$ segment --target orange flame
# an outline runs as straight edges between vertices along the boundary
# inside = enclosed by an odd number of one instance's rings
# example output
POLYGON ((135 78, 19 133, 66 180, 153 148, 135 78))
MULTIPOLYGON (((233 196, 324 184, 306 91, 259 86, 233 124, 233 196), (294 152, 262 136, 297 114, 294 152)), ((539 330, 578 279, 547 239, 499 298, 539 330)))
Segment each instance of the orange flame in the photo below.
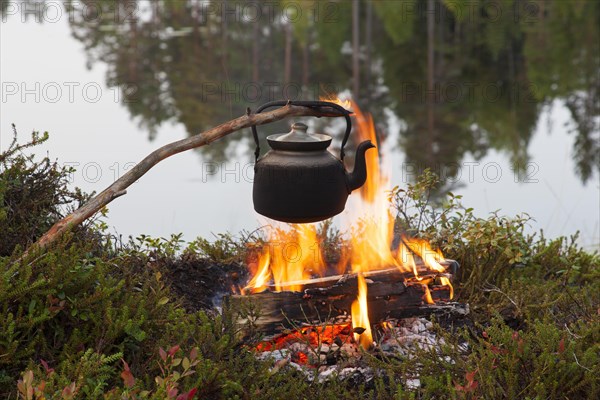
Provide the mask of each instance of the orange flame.
POLYGON ((402 242, 400 242, 398 250, 397 257, 399 264, 404 266, 412 270, 414 275, 417 280, 422 280, 418 273, 416 264, 414 260, 413 254, 409 251, 408 247, 402 242))
POLYGON ((425 300, 427 304, 434 304, 433 297, 432 299, 431 293, 428 286, 425 284, 423 284, 422 287, 423 287, 425 292, 424 295, 424 300, 425 300))
POLYGON ((357 333, 354 333, 355 341, 359 343, 364 349, 368 349, 372 345, 373 340, 368 313, 367 296, 367 284, 362 273, 359 273, 357 277, 358 283, 358 293, 357 300, 354 301, 351 307, 352 323, 353 329, 362 328, 365 330, 361 334, 357 333))
MULTIPOLYGON (((390 246, 393 238, 393 219, 389 209, 389 202, 385 191, 390 187, 389 178, 380 171, 380 156, 378 150, 370 150, 365 153, 368 174, 366 182, 360 189, 360 198, 352 199, 351 204, 356 206, 348 211, 352 222, 358 221, 358 224, 354 223, 354 231, 351 237, 351 251, 350 262, 353 272, 365 272, 373 270, 395 267, 405 270, 409 270, 399 263, 393 254, 390 246)), ((377 143, 375 126, 371 116, 362 112, 353 101, 351 107, 355 110, 356 132, 359 141, 369 140, 373 143, 377 143)))
POLYGON ((250 289, 252 293, 260 292, 266 289, 269 281, 271 277, 271 272, 269 268, 270 258, 270 252, 268 251, 268 247, 263 248, 258 260, 258 267, 256 272, 251 280, 248 284, 245 289, 250 289))
POLYGON ((444 257, 439 250, 434 251, 426 240, 414 238, 409 238, 403 237, 402 239, 405 244, 409 247, 411 251, 418 255, 429 268, 438 272, 445 273, 445 268, 439 263, 444 261, 444 257))
MULTIPOLYGON (((379 150, 375 150, 367 151, 365 155, 368 173, 366 182, 360 189, 361 196, 367 203, 374 203, 381 194, 385 195, 385 190, 389 189, 389 181, 388 177, 384 175, 380 169, 381 162, 379 150)), ((354 102, 351 102, 352 107, 355 111, 355 116, 357 135, 359 142, 369 140, 374 144, 378 144, 376 133, 375 125, 371 115, 362 112, 354 102)), ((388 209, 387 204, 387 196, 383 196, 386 201, 386 210, 388 209)))
POLYGON ((287 230, 273 228, 269 230, 268 242, 262 249, 259 259, 257 272, 247 286, 246 290, 254 293, 265 289, 272 279, 276 291, 302 291, 302 284, 292 284, 294 282, 310 279, 315 275, 323 276, 325 265, 317 234, 316 226, 312 224, 296 224, 290 226, 291 230, 287 230))
POLYGON ((452 299, 454 298, 454 292, 453 287, 448 277, 440 277, 439 279, 443 286, 447 286, 448 287, 450 291, 449 298, 452 299))
POLYGON ((351 110, 352 109, 353 101, 349 99, 343 99, 345 100, 340 99, 337 95, 333 94, 328 94, 325 96, 321 96, 319 100, 334 103, 347 109, 347 110, 351 110))

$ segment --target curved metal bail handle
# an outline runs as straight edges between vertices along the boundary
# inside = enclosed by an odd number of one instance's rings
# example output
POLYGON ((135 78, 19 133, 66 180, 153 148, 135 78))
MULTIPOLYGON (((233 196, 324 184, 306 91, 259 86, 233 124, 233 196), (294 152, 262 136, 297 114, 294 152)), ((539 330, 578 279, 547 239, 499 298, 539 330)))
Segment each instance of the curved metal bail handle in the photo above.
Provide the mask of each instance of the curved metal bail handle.
MULTIPOLYGON (((350 116, 351 112, 339 105, 335 103, 323 101, 272 101, 274 102, 269 102, 262 105, 256 110, 256 115, 268 108, 275 107, 282 107, 288 105, 295 105, 313 108, 318 110, 329 107, 334 109, 344 115, 347 124, 342 143, 340 153, 340 158, 342 162, 345 156, 344 147, 348 140, 351 130, 351 121, 350 116)), ((258 159, 260 152, 259 140, 256 125, 252 125, 251 128, 256 146, 255 153, 255 161, 258 161, 258 159)))

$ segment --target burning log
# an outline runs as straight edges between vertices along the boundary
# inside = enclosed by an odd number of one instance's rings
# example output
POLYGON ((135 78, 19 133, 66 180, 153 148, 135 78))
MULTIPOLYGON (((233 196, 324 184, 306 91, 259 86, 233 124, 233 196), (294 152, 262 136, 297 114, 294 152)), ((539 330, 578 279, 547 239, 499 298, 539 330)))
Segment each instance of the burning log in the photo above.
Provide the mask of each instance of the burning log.
MULTIPOLYGON (((290 285, 303 284, 303 291, 285 291, 275 292, 268 289, 262 292, 249 295, 234 295, 227 298, 229 305, 240 313, 237 322, 241 328, 268 335, 279 333, 285 330, 304 325, 316 325, 324 323, 340 323, 349 321, 352 304, 357 298, 357 274, 348 274, 290 283, 290 285)), ((452 314, 461 315, 468 313, 466 306, 451 302, 451 288, 438 282, 440 277, 448 277, 450 275, 433 271, 423 271, 419 274, 421 279, 417 281, 412 274, 395 269, 389 269, 364 273, 368 287, 368 311, 372 325, 390 318, 398 319, 415 316, 427 316, 434 314, 439 316, 452 314)), ((457 267, 457 262, 449 260, 445 262, 448 271, 457 267)))
MULTIPOLYGON (((337 287, 343 286, 344 282, 356 282, 357 274, 353 273, 354 274, 335 275, 318 278, 295 281, 290 281, 279 284, 282 290, 287 290, 286 287, 292 287, 300 285, 305 289, 321 288, 326 287, 330 288, 333 284, 337 287)), ((414 278, 413 271, 401 271, 395 268, 381 270, 367 271, 363 273, 364 277, 374 281, 403 282, 414 278)), ((417 270, 420 276, 437 277, 446 277, 451 278, 458 267, 458 263, 452 260, 448 260, 441 263, 449 273, 437 273, 426 268, 421 264, 417 270)), ((267 285, 270 290, 275 290, 275 285, 267 285)))

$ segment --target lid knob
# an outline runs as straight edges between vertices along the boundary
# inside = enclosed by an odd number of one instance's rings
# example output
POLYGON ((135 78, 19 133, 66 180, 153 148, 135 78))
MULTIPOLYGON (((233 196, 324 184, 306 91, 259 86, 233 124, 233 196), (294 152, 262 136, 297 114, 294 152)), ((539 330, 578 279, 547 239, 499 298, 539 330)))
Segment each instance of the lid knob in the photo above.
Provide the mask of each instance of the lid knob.
POLYGON ((292 130, 307 132, 308 128, 309 127, 305 124, 300 122, 295 122, 291 127, 292 130))
POLYGON ((308 127, 305 123, 296 122, 291 126, 291 130, 289 133, 279 136, 275 141, 288 142, 320 142, 319 138, 307 132, 308 127))

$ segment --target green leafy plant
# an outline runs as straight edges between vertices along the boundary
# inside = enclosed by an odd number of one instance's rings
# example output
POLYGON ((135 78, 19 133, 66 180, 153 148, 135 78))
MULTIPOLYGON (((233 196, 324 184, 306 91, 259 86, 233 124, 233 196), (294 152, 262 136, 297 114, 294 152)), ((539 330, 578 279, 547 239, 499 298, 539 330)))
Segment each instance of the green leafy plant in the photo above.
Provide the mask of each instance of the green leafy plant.
MULTIPOLYGON (((0 154, 0 229, 2 236, 0 243, 0 257, 6 257, 11 255, 17 246, 25 247, 46 231, 70 209, 84 202, 88 197, 79 190, 68 188, 69 177, 74 170, 68 167, 61 167, 47 157, 38 162, 34 156, 26 153, 31 148, 42 144, 48 140, 48 133, 32 132, 30 141, 23 144, 18 144, 16 128, 13 124, 14 135, 13 140, 5 151, 0 154)), ((81 234, 85 231, 84 227, 77 230, 81 234)))

